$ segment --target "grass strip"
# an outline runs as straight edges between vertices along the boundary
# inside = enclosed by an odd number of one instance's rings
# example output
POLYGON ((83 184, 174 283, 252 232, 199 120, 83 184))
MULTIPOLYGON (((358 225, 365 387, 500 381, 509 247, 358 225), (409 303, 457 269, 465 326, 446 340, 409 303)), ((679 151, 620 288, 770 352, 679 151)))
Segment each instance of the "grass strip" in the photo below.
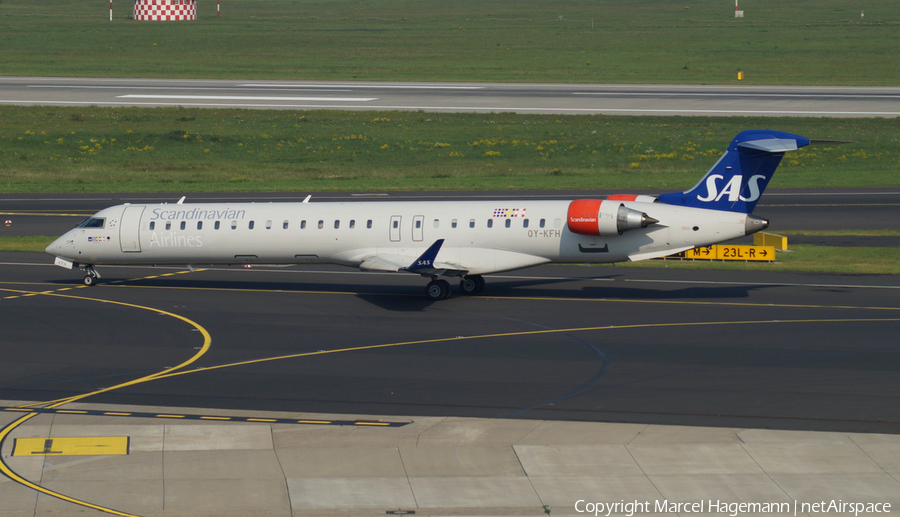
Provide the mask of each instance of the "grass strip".
POLYGON ((719 0, 675 2, 668 0, 570 0, 550 3, 542 0, 425 2, 418 0, 330 0, 322 3, 293 0, 222 0, 220 18, 211 1, 198 1, 198 20, 187 22, 131 21, 132 2, 114 2, 112 22, 105 2, 61 0, 1 0, 0 5, 0 75, 31 76, 212 78, 229 79, 452 81, 507 82, 738 84, 737 71, 744 71, 743 84, 852 85, 899 85, 900 78, 890 58, 900 47, 900 3, 887 1, 858 4, 841 0, 818 0, 814 3, 756 0, 743 6, 745 16, 737 19, 730 3, 719 0))
POLYGON ((808 146, 786 155, 771 185, 775 188, 900 186, 895 120, 875 119, 668 117, 638 117, 586 115, 453 114, 410 112, 281 111, 221 109, 62 107, 28 107, 4 106, 0 108, 0 190, 7 192, 150 192, 458 190, 653 189, 662 192, 690 188, 718 158, 736 133, 749 128, 772 128, 822 140, 851 140, 852 144, 808 146))

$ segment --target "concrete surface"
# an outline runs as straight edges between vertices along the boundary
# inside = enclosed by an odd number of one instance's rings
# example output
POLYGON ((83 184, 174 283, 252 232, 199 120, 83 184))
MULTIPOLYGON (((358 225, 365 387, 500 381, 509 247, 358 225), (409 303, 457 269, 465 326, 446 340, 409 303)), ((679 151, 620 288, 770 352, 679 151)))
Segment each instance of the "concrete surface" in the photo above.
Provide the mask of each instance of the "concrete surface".
MULTIPOLYGON (((133 516, 383 516, 399 509, 420 516, 542 516, 547 504, 552 515, 584 515, 585 503, 648 502, 634 515, 656 515, 657 504, 703 503, 705 511, 696 515, 729 515, 730 510, 709 508, 709 503, 785 503, 789 506, 826 502, 890 503, 890 513, 900 512, 900 436, 888 435, 546 421, 422 417, 408 418, 339 415, 342 420, 354 418, 410 422, 402 427, 342 426, 181 421, 144 418, 51 414, 41 414, 12 430, 0 449, 4 463, 16 474, 59 495, 133 516), (16 437, 129 436, 128 456, 11 456, 16 437)), ((6 477, 0 479, 0 517, 102 515, 102 511, 36 491, 6 477)), ((328 420, 338 415, 255 413, 256 417, 328 420)), ((22 414, 2 411, 0 426, 6 427, 22 414)), ((148 407, 103 407, 103 411, 148 411, 148 407)), ((783 512, 753 512, 751 507, 738 515, 787 515, 783 512)), ((183 408, 154 408, 161 413, 186 412, 183 408)), ((66 409, 99 409, 89 404, 71 405, 66 409)), ((208 410, 187 410, 195 414, 213 414, 208 410)), ((628 515, 621 507, 611 515, 628 515)), ((19 404, 0 400, 5 407, 19 404)))

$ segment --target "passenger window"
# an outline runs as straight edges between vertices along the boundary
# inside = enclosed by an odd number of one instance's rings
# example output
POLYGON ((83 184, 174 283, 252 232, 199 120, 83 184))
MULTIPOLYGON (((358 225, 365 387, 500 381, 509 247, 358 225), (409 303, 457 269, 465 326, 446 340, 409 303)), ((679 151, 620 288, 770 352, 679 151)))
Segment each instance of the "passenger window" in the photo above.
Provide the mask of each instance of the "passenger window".
POLYGON ((373 221, 371 220, 367 220, 367 229, 371 229, 373 225, 373 221))
POLYGON ((475 228, 475 221, 474 219, 470 219, 469 223, 469 227, 471 228, 475 228))
POLYGON ((455 219, 453 219, 451 222, 451 227, 455 229, 456 227, 457 229, 458 221, 455 219))
POLYGON ((436 229, 439 228, 439 221, 438 219, 434 219, 433 223, 433 227, 436 229))
POLYGON ((417 229, 421 228, 422 224, 422 221, 420 220, 416 220, 415 223, 415 228, 417 229))
POLYGON ((202 230, 203 224, 203 222, 202 221, 198 221, 197 224, 197 230, 202 230))
POLYGON ((185 230, 186 228, 186 222, 184 221, 183 220, 180 224, 180 228, 181 230, 185 230))
POLYGON ((523 222, 523 228, 528 228, 529 226, 529 221, 528 219, 524 219, 523 222))
POLYGON ((283 229, 288 229, 289 225, 289 221, 287 220, 286 219, 283 223, 283 229))
POLYGON ((215 221, 214 225, 214 229, 217 230, 221 229, 220 228, 220 221, 215 221))
POLYGON ((335 220, 334 223, 334 227, 335 229, 339 229, 340 225, 340 221, 339 220, 335 220))
POLYGON ((301 229, 305 229, 306 227, 306 220, 302 220, 301 223, 301 229))
POLYGON ((539 226, 540 228, 544 228, 546 223, 545 219, 541 218, 539 222, 539 226))
POLYGON ((487 228, 492 228, 493 224, 493 220, 491 219, 490 218, 487 222, 487 228))
POLYGON ((171 221, 167 221, 165 227, 166 230, 171 230, 171 221))
POLYGON ((511 226, 511 219, 508 219, 508 217, 505 221, 505 226, 506 228, 510 228, 511 226))
POLYGON ((252 221, 249 221, 249 225, 248 225, 250 230, 254 229, 254 225, 255 225, 254 221, 250 220, 252 221))
POLYGON ((237 226, 237 222, 236 220, 231 222, 231 228, 232 230, 236 230, 237 226))
POLYGON ((393 223, 393 228, 395 228, 395 229, 399 227, 399 222, 398 220, 394 220, 393 223))
POLYGON ((349 225, 349 229, 354 229, 355 227, 355 220, 350 220, 349 225))
POLYGON ((266 223, 266 228, 267 230, 272 228, 272 222, 271 220, 267 220, 266 223))
POLYGON ((152 220, 149 224, 149 230, 154 230, 155 228, 155 222, 153 221, 152 220))
POLYGON ((324 222, 323 220, 319 220, 318 223, 318 229, 323 229, 324 227, 324 222))

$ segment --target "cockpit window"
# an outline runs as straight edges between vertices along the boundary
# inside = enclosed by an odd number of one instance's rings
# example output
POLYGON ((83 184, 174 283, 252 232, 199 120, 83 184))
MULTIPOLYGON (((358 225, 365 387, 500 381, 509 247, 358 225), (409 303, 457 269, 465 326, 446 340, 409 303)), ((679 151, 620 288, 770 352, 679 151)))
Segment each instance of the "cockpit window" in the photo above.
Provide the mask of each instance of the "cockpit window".
POLYGON ((77 227, 80 228, 104 228, 105 218, 99 218, 89 217, 89 218, 80 223, 77 227))

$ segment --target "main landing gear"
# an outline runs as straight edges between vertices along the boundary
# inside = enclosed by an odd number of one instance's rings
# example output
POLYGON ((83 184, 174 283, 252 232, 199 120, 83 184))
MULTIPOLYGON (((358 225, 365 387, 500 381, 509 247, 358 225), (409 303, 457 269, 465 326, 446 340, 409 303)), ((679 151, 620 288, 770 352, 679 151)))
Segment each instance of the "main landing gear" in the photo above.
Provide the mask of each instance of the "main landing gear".
POLYGON ((482 292, 485 286, 485 281, 481 275, 472 275, 468 276, 464 276, 460 282, 460 289, 463 295, 476 295, 482 292))
MULTIPOLYGON (((450 284, 446 280, 435 278, 426 286, 426 297, 431 301, 438 301, 447 298, 450 292, 450 284)), ((462 277, 460 284, 460 290, 463 295, 475 295, 480 293, 485 287, 485 281, 481 275, 470 275, 462 277)))
POLYGON ((96 271, 92 265, 85 265, 80 268, 86 273, 86 275, 83 280, 84 285, 89 287, 95 285, 100 277, 100 274, 96 271))

